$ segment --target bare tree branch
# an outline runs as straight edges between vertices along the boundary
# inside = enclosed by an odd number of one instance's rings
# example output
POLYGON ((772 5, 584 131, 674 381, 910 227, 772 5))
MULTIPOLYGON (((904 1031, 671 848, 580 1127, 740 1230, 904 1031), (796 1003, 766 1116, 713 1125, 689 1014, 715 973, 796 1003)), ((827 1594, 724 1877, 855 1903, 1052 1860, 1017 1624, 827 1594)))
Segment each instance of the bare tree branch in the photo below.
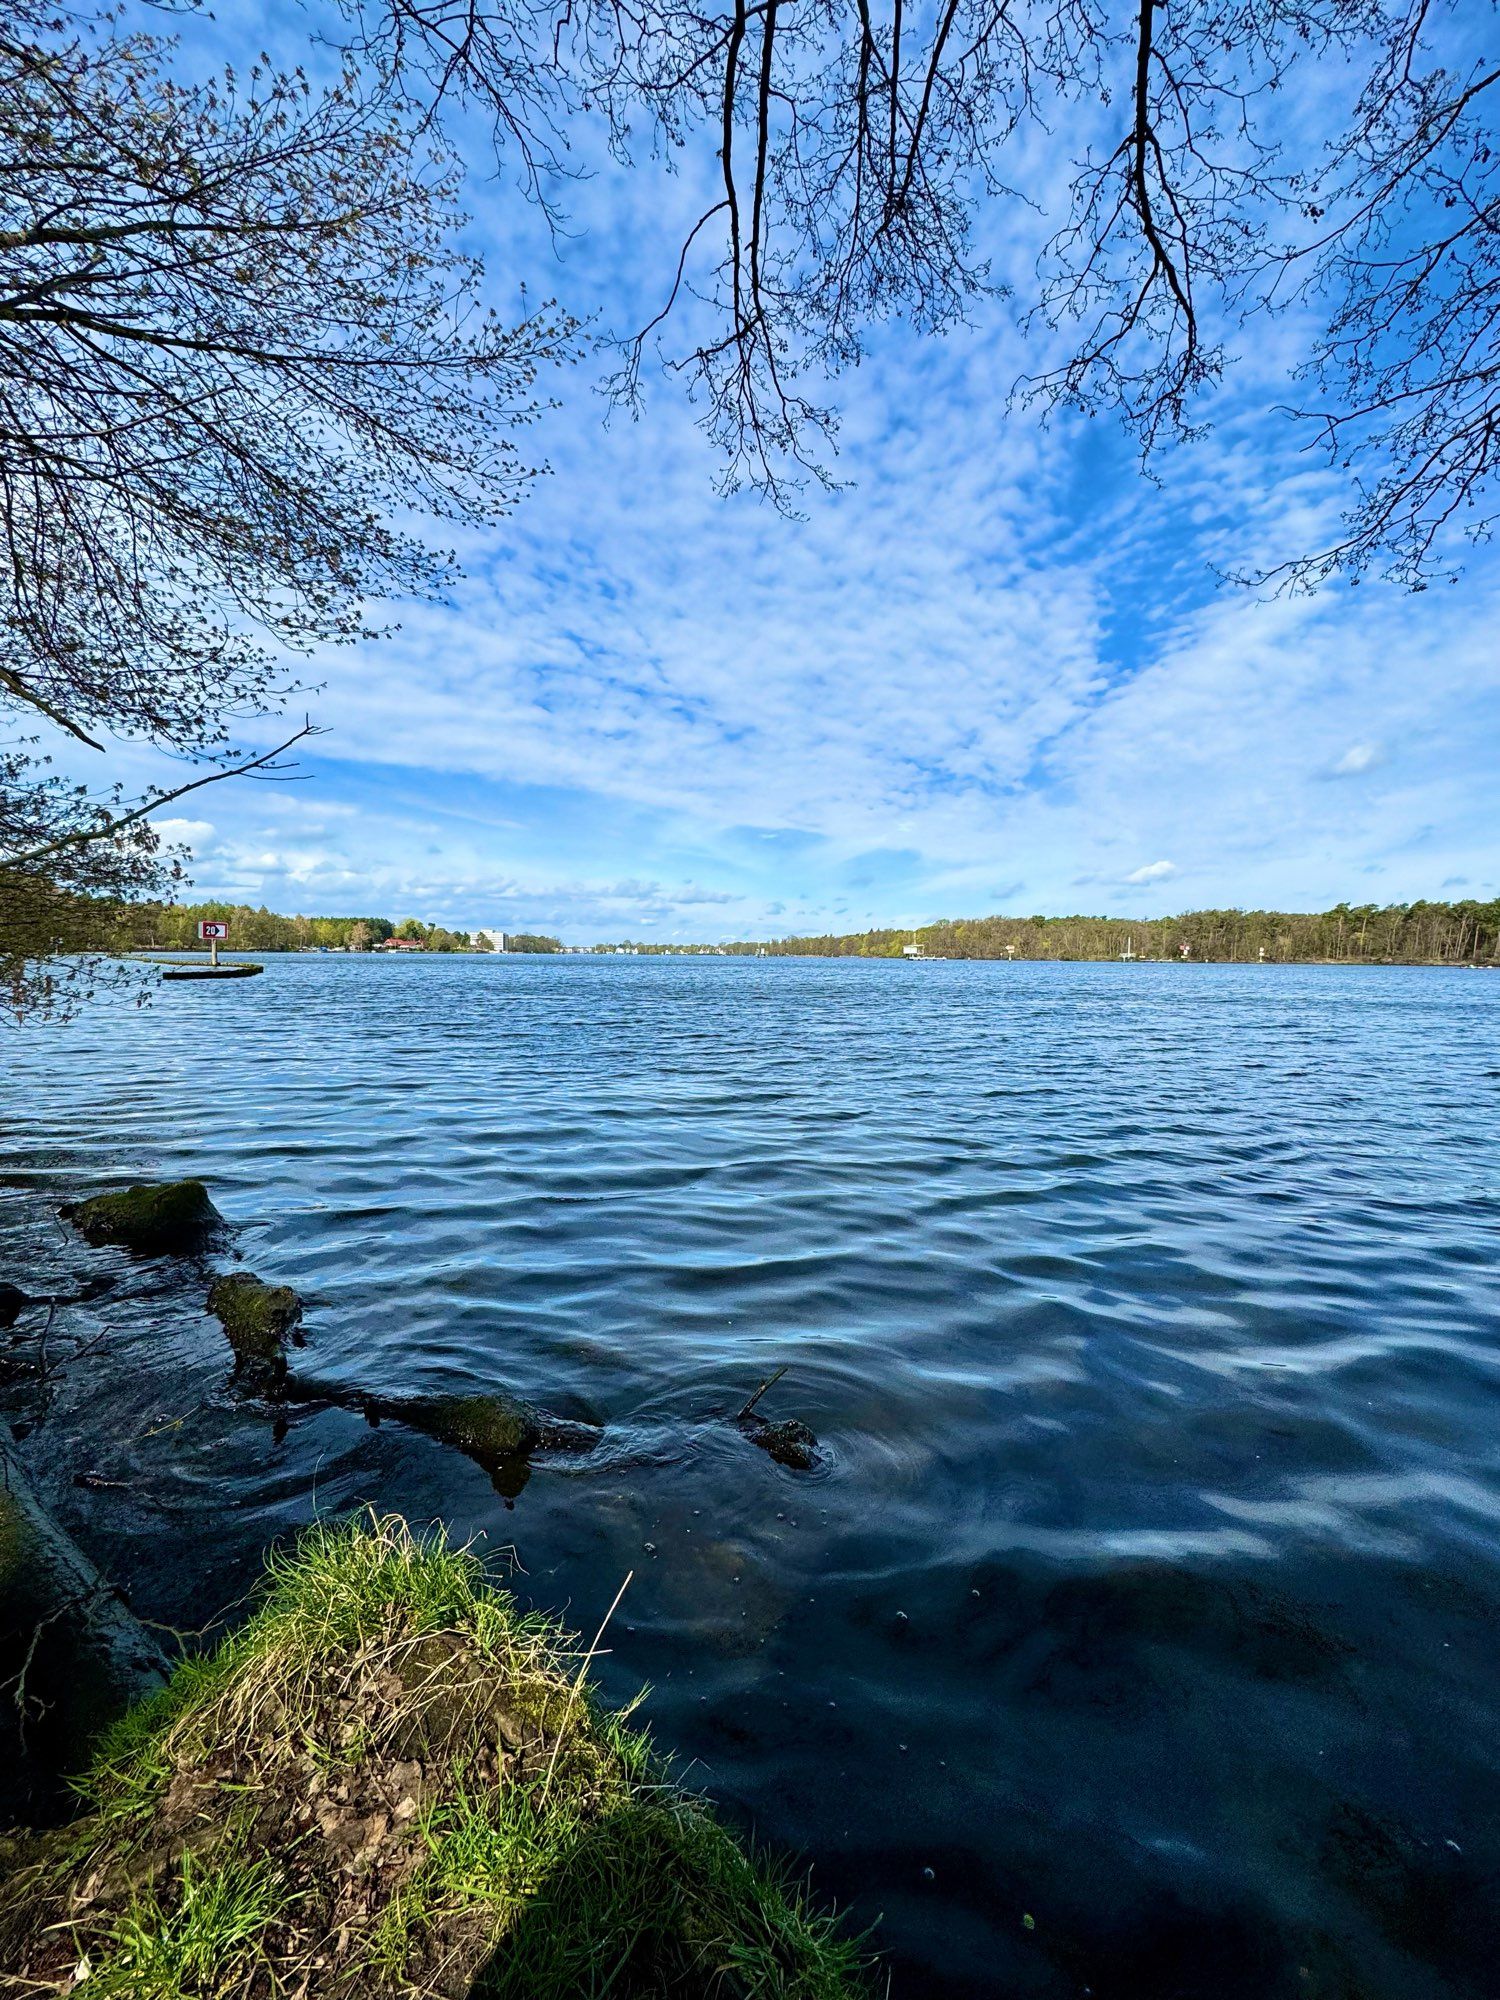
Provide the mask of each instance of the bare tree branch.
POLYGON ((250 759, 225 765, 173 789, 155 792, 133 809, 96 825, 77 828, 27 851, 0 858, 0 865, 16 871, 30 869, 68 850, 99 841, 115 839, 127 829, 194 791, 229 778, 244 776, 257 771, 284 774, 285 767, 278 767, 275 760, 303 739, 323 733, 306 719, 302 727, 275 748, 250 759))

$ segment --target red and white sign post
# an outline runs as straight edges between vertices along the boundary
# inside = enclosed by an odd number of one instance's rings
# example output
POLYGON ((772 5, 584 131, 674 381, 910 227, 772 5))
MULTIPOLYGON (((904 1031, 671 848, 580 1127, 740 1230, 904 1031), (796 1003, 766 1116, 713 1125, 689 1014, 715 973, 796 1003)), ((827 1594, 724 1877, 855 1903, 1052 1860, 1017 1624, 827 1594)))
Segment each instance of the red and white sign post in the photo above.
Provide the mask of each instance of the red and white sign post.
POLYGON ((196 929, 200 940, 207 940, 210 944, 210 966, 217 966, 218 961, 217 957, 218 945, 221 940, 227 940, 228 932, 227 923, 219 921, 200 920, 196 929))

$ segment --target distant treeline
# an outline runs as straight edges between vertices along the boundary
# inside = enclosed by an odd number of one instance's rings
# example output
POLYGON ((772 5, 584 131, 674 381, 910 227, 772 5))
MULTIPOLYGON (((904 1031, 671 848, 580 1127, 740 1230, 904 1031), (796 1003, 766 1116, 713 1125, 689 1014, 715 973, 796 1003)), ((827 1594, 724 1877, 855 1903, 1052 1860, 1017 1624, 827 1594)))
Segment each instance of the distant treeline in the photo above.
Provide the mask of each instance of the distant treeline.
MULTIPOLYGON (((412 941, 433 952, 492 952, 495 948, 491 935, 456 932, 411 917, 398 924, 380 916, 284 916, 261 908, 215 900, 189 904, 121 903, 97 897, 70 896, 49 891, 46 911, 35 916, 32 926, 40 941, 32 949, 54 948, 67 952, 113 952, 161 949, 176 951, 196 947, 199 921, 222 921, 229 926, 227 949, 267 952, 325 949, 345 951, 371 951, 392 940, 412 941)), ((505 933, 506 953, 556 953, 563 948, 558 938, 546 934, 505 933)), ((0 871, 0 915, 6 904, 6 879, 0 871)))
POLYGON ((468 936, 410 918, 398 925, 383 917, 335 917, 283 916, 262 908, 217 901, 188 904, 122 904, 79 898, 59 910, 59 941, 61 950, 118 951, 157 949, 181 950, 197 946, 197 923, 206 919, 228 924, 227 949, 273 952, 315 949, 370 950, 392 938, 410 939, 435 952, 489 951, 493 947, 485 937, 472 942, 468 936))
MULTIPOLYGON (((1500 900, 1378 906, 1342 904, 1319 914, 1210 909, 1154 919, 1077 916, 989 917, 938 921, 927 926, 708 945, 644 942, 594 946, 596 952, 623 950, 644 954, 804 955, 896 958, 914 941, 932 956, 973 959, 1109 960, 1128 952, 1140 958, 1257 962, 1447 963, 1500 962, 1500 900)), ((410 940, 433 952, 491 951, 491 938, 455 932, 411 918, 282 916, 266 909, 215 901, 190 904, 118 904, 91 897, 58 895, 45 912, 46 944, 70 953, 195 947, 200 919, 227 922, 229 950, 290 951, 311 949, 370 950, 394 938, 410 940)), ((551 954, 563 948, 552 935, 507 933, 507 951, 551 954)))
MULTIPOLYGON (((975 959, 1107 960, 1129 951, 1142 958, 1181 959, 1221 961, 1326 962, 1451 964, 1500 961, 1500 900, 1378 906, 1341 904, 1320 914, 1249 910, 1206 910, 1153 919, 1076 916, 991 917, 938 921, 927 926, 735 943, 698 949, 738 955, 804 955, 894 958, 913 941, 935 956, 975 959)), ((630 948, 646 954, 684 949, 642 943, 630 948)))

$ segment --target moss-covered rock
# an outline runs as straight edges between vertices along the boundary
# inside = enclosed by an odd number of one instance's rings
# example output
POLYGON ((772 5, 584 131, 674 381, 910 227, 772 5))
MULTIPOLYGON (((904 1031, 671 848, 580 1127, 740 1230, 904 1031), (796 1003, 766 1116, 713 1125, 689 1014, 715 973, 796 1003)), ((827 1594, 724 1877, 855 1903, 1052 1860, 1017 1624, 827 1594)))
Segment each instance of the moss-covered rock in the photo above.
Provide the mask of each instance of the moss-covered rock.
POLYGON ((439 2000, 570 2000, 608 1988, 613 2000, 850 1999, 867 1991, 863 1950, 809 1905, 800 1887, 741 1846, 699 1803, 674 1789, 639 1731, 597 1703, 578 1641, 520 1610, 490 1585, 473 1553, 414 1538, 399 1520, 375 1520, 347 1530, 314 1529, 294 1555, 276 1557, 262 1607, 212 1660, 186 1662, 167 1689, 115 1732, 85 1786, 85 1817, 14 1855, 0 1890, 0 1964, 26 1994, 301 1994, 305 2000, 404 2000, 417 1993, 439 2000))
POLYGON ((507 1392, 496 1391, 463 1396, 366 1401, 366 1415, 401 1422, 465 1453, 489 1473, 499 1492, 511 1498, 525 1483, 526 1463, 532 1453, 543 1449, 588 1450, 598 1443, 597 1427, 558 1418, 507 1392))
POLYGON ((174 1183, 139 1185, 65 1206, 62 1213, 91 1245, 118 1245, 141 1255, 191 1254, 208 1246, 225 1230, 225 1223, 200 1180, 186 1180, 174 1183))
POLYGON ((340 1383, 320 1379, 299 1372, 287 1376, 281 1393, 286 1400, 304 1405, 329 1405, 359 1412, 373 1427, 387 1421, 409 1427, 467 1454, 489 1474, 499 1494, 514 1499, 528 1481, 530 1454, 541 1451, 590 1451, 601 1441, 598 1424, 559 1417, 503 1390, 448 1397, 385 1397, 340 1383))
POLYGON ((494 1458, 520 1455, 535 1449, 542 1439, 543 1424, 539 1413, 529 1403, 504 1392, 418 1401, 407 1406, 406 1420, 461 1449, 494 1458))
POLYGON ((266 1393, 281 1394, 287 1379, 286 1340, 301 1321, 302 1305, 295 1292, 286 1286, 270 1285, 250 1272, 235 1272, 218 1278, 208 1294, 207 1309, 220 1320, 236 1358, 236 1378, 266 1393))

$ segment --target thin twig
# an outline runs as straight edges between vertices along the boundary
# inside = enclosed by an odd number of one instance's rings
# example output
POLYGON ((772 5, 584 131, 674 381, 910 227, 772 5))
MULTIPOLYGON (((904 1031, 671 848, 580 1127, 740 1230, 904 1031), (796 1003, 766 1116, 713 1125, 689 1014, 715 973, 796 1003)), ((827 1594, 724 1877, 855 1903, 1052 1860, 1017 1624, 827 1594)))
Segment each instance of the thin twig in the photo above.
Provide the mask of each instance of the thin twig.
POLYGON ((736 1421, 741 1420, 752 1412, 755 1406, 765 1394, 787 1371, 788 1364, 780 1368, 771 1376, 762 1382, 759 1387, 744 1405, 737 1414, 736 1421))
POLYGON ((73 1594, 35 1624, 22 1664, 18 1672, 0 1685, 0 1694, 12 1694, 17 1713, 18 1740, 23 1753, 27 1751, 26 1724, 29 1712, 39 1720, 53 1704, 39 1696, 29 1696, 27 1684, 43 1634, 52 1626, 71 1614, 113 1594, 107 1585, 100 1583, 73 1594))
POLYGON ((41 1382, 45 1383, 49 1374, 48 1353, 48 1342, 56 1312, 56 1300, 49 1301, 47 1318, 38 1340, 38 1358, 41 1382))
POLYGON ((628 1572, 602 1622, 574 1680, 554 1744, 541 1796, 541 1803, 545 1805, 562 1741, 580 1692, 585 1675, 596 1654, 607 1626, 633 1577, 633 1570, 628 1572))

